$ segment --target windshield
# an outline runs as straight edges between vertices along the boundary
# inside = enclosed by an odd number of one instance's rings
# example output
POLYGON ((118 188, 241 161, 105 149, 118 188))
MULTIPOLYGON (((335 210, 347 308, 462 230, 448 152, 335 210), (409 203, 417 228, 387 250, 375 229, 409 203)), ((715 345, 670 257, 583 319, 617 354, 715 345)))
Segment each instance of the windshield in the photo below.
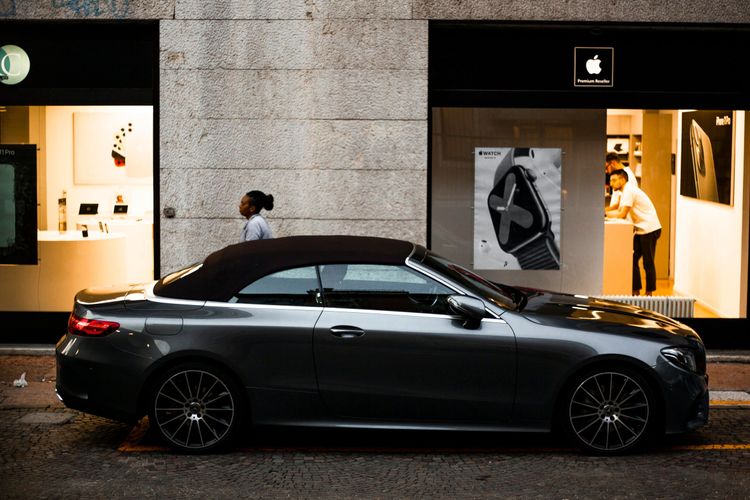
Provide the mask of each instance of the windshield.
POLYGON ((486 298, 500 307, 507 309, 517 310, 526 296, 519 290, 512 287, 491 282, 480 276, 446 259, 428 251, 423 261, 423 263, 455 281, 470 290, 486 298))

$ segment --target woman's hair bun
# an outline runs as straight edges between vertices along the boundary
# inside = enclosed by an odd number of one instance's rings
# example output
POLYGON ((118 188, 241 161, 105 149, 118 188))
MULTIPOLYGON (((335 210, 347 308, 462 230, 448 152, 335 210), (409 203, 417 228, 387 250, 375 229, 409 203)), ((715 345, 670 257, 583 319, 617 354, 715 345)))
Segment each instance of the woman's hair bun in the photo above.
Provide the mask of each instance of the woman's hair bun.
POLYGON ((261 191, 255 190, 247 192, 246 194, 256 208, 261 209, 272 210, 274 206, 274 197, 270 194, 266 194, 261 191))

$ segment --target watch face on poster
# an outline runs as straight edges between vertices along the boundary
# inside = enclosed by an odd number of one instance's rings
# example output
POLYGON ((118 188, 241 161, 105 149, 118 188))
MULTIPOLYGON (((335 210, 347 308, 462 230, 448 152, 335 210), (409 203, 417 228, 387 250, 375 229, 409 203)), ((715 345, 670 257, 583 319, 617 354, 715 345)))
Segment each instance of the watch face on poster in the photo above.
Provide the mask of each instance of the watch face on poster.
POLYGON ((561 150, 557 148, 476 148, 475 155, 474 268, 503 270, 526 269, 560 269, 559 255, 561 204, 561 150))
POLYGON ((488 200, 488 208, 498 239, 501 249, 508 253, 511 253, 549 227, 549 217, 541 199, 532 183, 536 178, 534 172, 519 165, 513 165, 503 176, 490 193, 488 200))

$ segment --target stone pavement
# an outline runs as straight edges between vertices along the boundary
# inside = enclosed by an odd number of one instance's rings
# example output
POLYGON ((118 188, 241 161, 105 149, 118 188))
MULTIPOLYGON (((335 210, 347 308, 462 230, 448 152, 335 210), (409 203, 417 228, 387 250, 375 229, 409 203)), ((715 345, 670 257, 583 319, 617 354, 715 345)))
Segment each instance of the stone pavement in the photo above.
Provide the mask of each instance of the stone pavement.
POLYGON ((665 438, 636 454, 605 458, 583 454, 550 435, 302 429, 252 429, 230 453, 196 456, 171 453, 142 425, 134 427, 64 408, 54 395, 55 363, 51 353, 6 355, 7 347, 0 352, 0 498, 179 498, 201 496, 215 498, 422 498, 436 499, 481 498, 747 498, 750 490, 750 386, 750 357, 742 353, 712 353, 708 367, 713 408, 709 424, 693 433, 665 438), (27 388, 11 387, 21 373, 26 372, 27 388))

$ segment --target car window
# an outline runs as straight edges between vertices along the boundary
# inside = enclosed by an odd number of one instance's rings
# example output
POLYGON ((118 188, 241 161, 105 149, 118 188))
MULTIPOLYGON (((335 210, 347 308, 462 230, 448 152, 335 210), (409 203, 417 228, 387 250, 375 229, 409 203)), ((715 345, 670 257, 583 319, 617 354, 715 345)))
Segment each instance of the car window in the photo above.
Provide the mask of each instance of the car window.
POLYGON ((324 288, 324 298, 326 306, 333 307, 425 313, 449 314, 447 299, 454 291, 434 280, 405 266, 357 264, 334 264, 320 267, 321 280, 324 288))
POLYGON ((450 278, 454 281, 474 292, 486 298, 502 308, 515 310, 518 309, 524 299, 524 294, 520 291, 512 287, 491 282, 474 273, 429 251, 423 262, 426 265, 437 272, 450 278))
POLYGON ((261 278, 246 286, 232 297, 228 302, 237 303, 306 306, 317 306, 321 304, 317 275, 315 267, 303 267, 277 272, 261 278))

